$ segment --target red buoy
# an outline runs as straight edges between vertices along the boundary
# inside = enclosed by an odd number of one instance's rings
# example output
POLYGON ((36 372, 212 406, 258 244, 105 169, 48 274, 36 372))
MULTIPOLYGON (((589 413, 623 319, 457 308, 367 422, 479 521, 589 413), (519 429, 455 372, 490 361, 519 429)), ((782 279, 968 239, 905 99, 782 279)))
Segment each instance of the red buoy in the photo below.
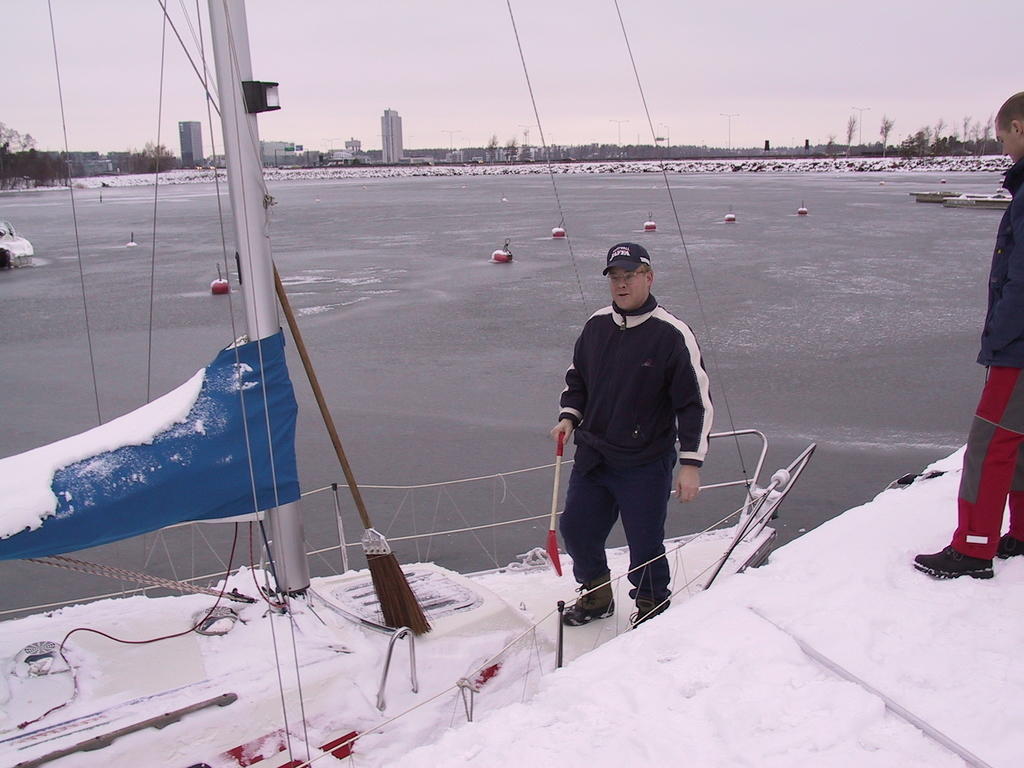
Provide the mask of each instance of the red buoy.
POLYGON ((210 288, 213 295, 217 295, 228 294, 230 290, 229 284, 227 279, 223 277, 220 269, 220 265, 218 263, 217 268, 218 277, 211 282, 210 288))
POLYGON ((509 247, 510 239, 506 239, 505 243, 503 247, 492 252, 490 260, 493 263, 508 263, 512 261, 513 257, 509 247))
POLYGON ((724 216, 724 221, 727 222, 731 223, 736 221, 736 217, 734 213, 729 213, 724 216))
POLYGON ((644 223, 643 228, 643 232, 652 232, 656 231, 657 227, 656 222, 649 220, 644 223))
POLYGON ((551 232, 552 238, 565 238, 566 234, 565 229, 561 227, 554 227, 551 232))

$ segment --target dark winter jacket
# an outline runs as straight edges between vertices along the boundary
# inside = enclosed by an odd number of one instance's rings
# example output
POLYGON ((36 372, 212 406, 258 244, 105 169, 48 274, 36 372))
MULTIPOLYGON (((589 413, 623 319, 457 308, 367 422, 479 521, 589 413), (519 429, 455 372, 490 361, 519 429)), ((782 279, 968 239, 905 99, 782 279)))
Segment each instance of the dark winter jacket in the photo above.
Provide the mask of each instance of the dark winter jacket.
POLYGON ((636 311, 624 313, 614 304, 589 317, 575 346, 572 365, 565 375, 567 385, 560 398, 560 418, 570 418, 575 425, 576 468, 585 472, 603 462, 616 467, 629 467, 651 462, 674 450, 678 434, 680 463, 701 466, 706 454, 713 413, 708 380, 694 334, 687 325, 660 307, 653 295, 636 311))
POLYGON ((1024 368, 1024 193, 1017 194, 1024 179, 1024 159, 1020 159, 1006 173, 1004 185, 1013 195, 1013 199, 1003 216, 999 226, 989 279, 988 304, 978 360, 982 365, 1024 368))

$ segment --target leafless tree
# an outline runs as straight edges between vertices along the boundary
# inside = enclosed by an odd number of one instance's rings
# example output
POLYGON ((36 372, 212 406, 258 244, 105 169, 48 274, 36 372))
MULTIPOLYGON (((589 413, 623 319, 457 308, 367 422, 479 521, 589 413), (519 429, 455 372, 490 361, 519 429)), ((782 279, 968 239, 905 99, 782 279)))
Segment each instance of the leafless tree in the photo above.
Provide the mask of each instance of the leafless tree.
POLYGON ((936 143, 940 140, 942 131, 945 127, 945 122, 943 118, 939 118, 936 122, 934 126, 933 133, 933 139, 936 143))
POLYGON ((856 116, 852 115, 848 119, 846 132, 847 142, 847 155, 849 156, 852 143, 852 139, 857 127, 857 120, 856 116))
POLYGON ((888 138, 895 122, 884 114, 880 126, 880 134, 883 144, 883 157, 885 157, 888 138))
POLYGON ((12 149, 16 151, 26 151, 35 147, 36 142, 30 134, 20 134, 17 130, 7 127, 4 123, 0 122, 0 145, 6 144, 12 149))

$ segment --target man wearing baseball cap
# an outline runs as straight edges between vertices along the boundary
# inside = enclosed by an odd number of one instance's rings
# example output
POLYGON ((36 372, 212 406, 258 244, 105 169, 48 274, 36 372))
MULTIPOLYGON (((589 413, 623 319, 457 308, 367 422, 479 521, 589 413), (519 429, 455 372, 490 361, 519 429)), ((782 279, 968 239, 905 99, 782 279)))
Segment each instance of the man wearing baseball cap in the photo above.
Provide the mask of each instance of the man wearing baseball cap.
POLYGON ((636 601, 633 627, 668 608, 670 573, 664 554, 664 527, 669 496, 674 488, 679 501, 690 501, 699 493, 699 471, 706 454, 713 414, 708 379, 695 336, 687 325, 660 306, 651 291, 655 276, 648 251, 639 244, 624 241, 609 248, 603 273, 608 279, 613 303, 590 316, 576 342, 560 403, 559 421, 551 431, 552 438, 575 436, 575 460, 560 526, 566 550, 572 558, 581 596, 563 615, 563 623, 574 627, 614 614, 614 603, 605 551, 606 540, 617 518, 621 518, 630 552, 630 597, 636 601))

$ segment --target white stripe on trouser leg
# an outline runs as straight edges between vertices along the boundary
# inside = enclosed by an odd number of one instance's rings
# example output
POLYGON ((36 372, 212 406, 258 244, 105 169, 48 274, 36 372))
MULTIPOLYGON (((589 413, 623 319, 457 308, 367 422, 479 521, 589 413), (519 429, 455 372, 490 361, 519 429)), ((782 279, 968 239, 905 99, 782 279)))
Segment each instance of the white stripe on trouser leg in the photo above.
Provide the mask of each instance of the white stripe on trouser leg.
POLYGON ((977 536, 967 535, 965 539, 966 543, 971 544, 987 544, 989 541, 989 537, 985 536, 977 536))

